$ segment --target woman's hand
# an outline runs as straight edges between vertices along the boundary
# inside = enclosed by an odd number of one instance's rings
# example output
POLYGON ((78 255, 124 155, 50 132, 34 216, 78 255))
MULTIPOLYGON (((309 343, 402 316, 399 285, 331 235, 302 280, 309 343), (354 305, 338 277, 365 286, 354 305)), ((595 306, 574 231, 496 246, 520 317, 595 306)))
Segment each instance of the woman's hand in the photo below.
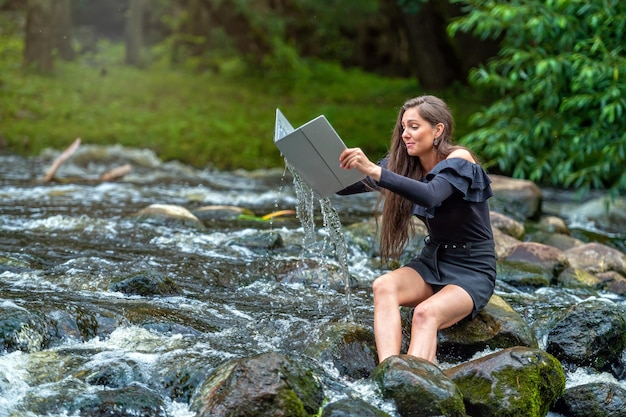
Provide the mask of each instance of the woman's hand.
POLYGON ((380 181, 381 172, 382 170, 380 166, 370 161, 363 151, 359 148, 348 148, 342 152, 339 159, 341 169, 356 169, 362 173, 371 177, 376 181, 380 181))

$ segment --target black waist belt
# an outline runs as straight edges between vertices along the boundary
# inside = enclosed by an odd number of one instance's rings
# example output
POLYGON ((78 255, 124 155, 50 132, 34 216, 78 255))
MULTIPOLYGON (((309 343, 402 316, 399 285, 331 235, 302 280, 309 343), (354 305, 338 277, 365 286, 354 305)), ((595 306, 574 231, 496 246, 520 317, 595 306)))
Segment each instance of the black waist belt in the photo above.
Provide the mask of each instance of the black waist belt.
POLYGON ((493 250, 494 246, 494 240, 488 240, 468 242, 450 242, 446 241, 442 242, 433 240, 428 234, 424 239, 426 245, 433 253, 435 271, 438 279, 441 280, 439 272, 438 259, 439 252, 442 251, 446 253, 457 254, 462 254, 467 256, 471 256, 473 252, 485 250, 493 250))

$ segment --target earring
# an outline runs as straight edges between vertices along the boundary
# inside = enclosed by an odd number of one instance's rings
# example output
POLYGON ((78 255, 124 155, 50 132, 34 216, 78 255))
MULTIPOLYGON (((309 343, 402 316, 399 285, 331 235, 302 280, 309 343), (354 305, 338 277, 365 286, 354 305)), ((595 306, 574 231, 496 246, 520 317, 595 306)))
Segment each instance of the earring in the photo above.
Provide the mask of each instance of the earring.
POLYGON ((439 142, 439 138, 436 138, 433 143, 433 144, 435 147, 438 146, 439 142))

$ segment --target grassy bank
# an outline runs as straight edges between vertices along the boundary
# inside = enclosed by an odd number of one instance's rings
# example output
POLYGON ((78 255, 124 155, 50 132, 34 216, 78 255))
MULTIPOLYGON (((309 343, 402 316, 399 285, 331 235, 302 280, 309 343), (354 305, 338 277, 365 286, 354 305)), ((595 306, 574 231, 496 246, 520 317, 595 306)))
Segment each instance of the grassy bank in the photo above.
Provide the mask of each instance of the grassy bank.
MULTIPOLYGON (((274 73, 262 78, 246 74, 236 61, 224 62, 220 68, 201 73, 184 67, 174 69, 158 60, 144 70, 123 66, 123 47, 112 45, 105 46, 97 55, 85 56, 72 63, 57 61, 54 73, 48 76, 24 71, 20 68, 22 46, 19 40, 12 38, 0 39, 0 151, 34 156, 47 147, 63 149, 79 136, 85 144, 120 145, 152 149, 164 160, 176 159, 198 167, 213 166, 222 169, 242 168, 247 169, 283 166, 283 160, 273 144, 275 109, 279 107, 295 126, 324 113, 349 146, 361 146, 374 158, 384 155, 398 108, 406 98, 424 93, 413 80, 383 78, 357 71, 344 70, 327 63, 312 63, 283 75, 274 73)), ((478 105, 466 91, 452 90, 439 94, 449 102, 457 119, 457 137, 464 132, 468 115, 478 105)))

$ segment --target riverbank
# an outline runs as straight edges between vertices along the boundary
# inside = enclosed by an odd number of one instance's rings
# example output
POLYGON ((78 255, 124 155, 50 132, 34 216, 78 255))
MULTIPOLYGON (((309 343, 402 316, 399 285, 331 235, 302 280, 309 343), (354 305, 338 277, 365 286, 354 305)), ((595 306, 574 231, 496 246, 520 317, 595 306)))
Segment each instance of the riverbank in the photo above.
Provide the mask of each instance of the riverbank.
MULTIPOLYGON (((220 169, 254 169, 284 166, 284 161, 272 143, 275 109, 279 107, 295 126, 324 113, 347 144, 361 147, 375 159, 385 153, 398 108, 407 98, 427 93, 412 79, 389 79, 355 70, 347 70, 330 63, 310 62, 296 73, 268 74, 262 79, 250 76, 237 61, 225 61, 221 66, 201 72, 185 67, 172 68, 158 51, 152 51, 152 64, 143 70, 122 65, 124 54, 122 45, 101 44, 97 54, 83 55, 70 64, 57 60, 55 72, 48 77, 21 70, 22 43, 20 39, 0 37, 0 152, 36 156, 45 148, 64 149, 79 136, 86 145, 118 145, 150 149, 166 161, 175 160, 198 167, 211 166, 220 169)), ((468 131, 467 118, 482 105, 479 96, 463 87, 455 87, 437 93, 449 102, 457 121, 456 138, 468 131)))

